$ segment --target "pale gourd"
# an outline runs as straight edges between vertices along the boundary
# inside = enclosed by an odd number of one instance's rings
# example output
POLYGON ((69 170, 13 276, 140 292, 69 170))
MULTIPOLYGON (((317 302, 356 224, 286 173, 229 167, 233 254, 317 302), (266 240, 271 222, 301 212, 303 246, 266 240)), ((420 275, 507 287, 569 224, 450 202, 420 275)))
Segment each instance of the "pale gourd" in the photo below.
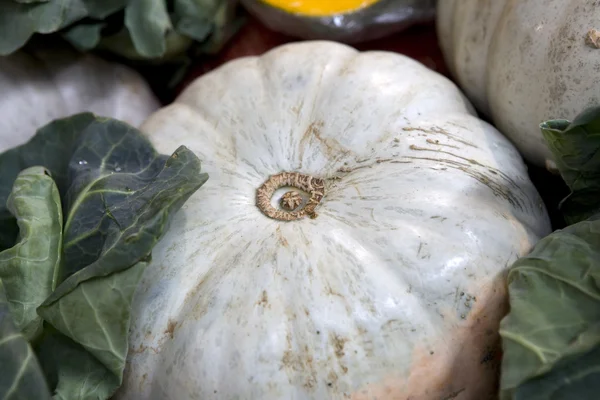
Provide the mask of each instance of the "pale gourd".
POLYGON ((406 56, 383 52, 359 52, 341 43, 310 41, 281 46, 261 56, 236 59, 194 81, 173 103, 150 116, 141 127, 159 152, 169 153, 183 143, 200 157, 211 180, 190 198, 175 217, 168 233, 155 247, 133 302, 129 352, 123 385, 114 399, 414 399, 442 399, 460 393, 460 399, 482 400, 495 393, 498 370, 498 323, 506 311, 504 271, 551 230, 545 208, 516 149, 493 127, 475 117, 473 108, 451 81, 406 56))
POLYGON ((553 159, 540 131, 539 123, 552 119, 572 119, 585 109, 600 103, 600 48, 600 21, 600 7, 595 0, 482 0, 442 0, 438 2, 437 21, 439 40, 449 68, 464 91, 478 109, 491 117, 496 127, 513 142, 526 159, 537 165, 553 167, 553 159))
POLYGON ((65 49, 52 48, 46 51, 40 49, 30 52, 21 51, 5 57, 0 57, 0 93, 0 152, 24 143, 34 135, 37 129, 55 119, 86 111, 93 112, 101 116, 116 118, 137 126, 150 114, 158 109, 160 105, 147 84, 138 73, 124 66, 106 61, 94 56, 81 54, 65 49))

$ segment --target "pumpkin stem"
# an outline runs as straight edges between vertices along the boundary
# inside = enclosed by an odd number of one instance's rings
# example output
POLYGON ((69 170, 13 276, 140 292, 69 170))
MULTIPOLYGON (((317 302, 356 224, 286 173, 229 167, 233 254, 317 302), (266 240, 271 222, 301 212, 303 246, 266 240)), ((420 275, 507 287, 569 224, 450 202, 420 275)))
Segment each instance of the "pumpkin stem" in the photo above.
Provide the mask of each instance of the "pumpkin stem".
POLYGON ((300 194, 296 191, 291 191, 284 194, 281 199, 281 206, 284 210, 289 211, 293 211, 297 209, 302 203, 302 198, 300 194))
POLYGON ((289 221, 301 219, 305 216, 312 218, 316 217, 315 209, 323 198, 325 193, 324 180, 307 175, 294 172, 283 172, 272 176, 259 187, 257 191, 257 206, 263 214, 270 218, 282 221, 289 221), (302 204, 302 198, 297 191, 291 191, 287 192, 282 196, 281 201, 282 210, 276 208, 271 205, 271 199, 278 188, 290 186, 309 193, 310 197, 302 209, 295 211, 302 204))

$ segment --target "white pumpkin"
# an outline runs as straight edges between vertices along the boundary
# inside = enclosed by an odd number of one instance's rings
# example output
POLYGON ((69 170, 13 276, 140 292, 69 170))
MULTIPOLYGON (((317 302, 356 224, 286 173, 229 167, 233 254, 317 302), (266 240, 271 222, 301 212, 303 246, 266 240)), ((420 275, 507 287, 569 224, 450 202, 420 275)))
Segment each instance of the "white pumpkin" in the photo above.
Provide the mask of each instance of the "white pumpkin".
POLYGON ((507 309, 503 273, 516 258, 525 254, 539 238, 551 232, 546 211, 515 148, 496 129, 476 118, 470 104, 449 80, 404 55, 382 52, 360 53, 344 44, 316 41, 283 45, 259 57, 236 59, 194 81, 175 102, 152 115, 141 127, 159 151, 167 154, 183 143, 200 156, 211 178, 184 206, 157 247, 134 298, 128 359, 123 385, 115 399, 407 399, 441 399, 461 392, 461 399, 486 399, 496 391, 497 371, 494 359, 499 321, 507 309), (290 173, 287 183, 310 191, 311 201, 319 203, 317 209, 288 216, 284 208, 262 212, 278 205, 283 194, 286 206, 293 202, 290 188, 277 189, 270 205, 263 198, 283 182, 279 173, 290 173), (282 214, 284 221, 266 216, 282 214))
POLYGON ((526 159, 539 166, 552 166, 553 158, 543 139, 539 126, 540 122, 550 119, 572 119, 586 108, 600 103, 600 49, 589 41, 588 32, 593 37, 598 34, 592 30, 600 30, 600 7, 596 0, 439 0, 438 4, 437 21, 439 40, 449 68, 460 85, 477 108, 491 117, 496 127, 513 142, 526 159))
POLYGON ((29 140, 38 128, 55 119, 86 111, 90 111, 102 116, 116 118, 137 126, 149 115, 161 106, 142 77, 136 72, 124 66, 106 61, 91 55, 85 55, 64 49, 53 48, 48 50, 38 50, 34 52, 18 52, 6 57, 0 57, 0 143, 0 152, 21 144, 29 140))

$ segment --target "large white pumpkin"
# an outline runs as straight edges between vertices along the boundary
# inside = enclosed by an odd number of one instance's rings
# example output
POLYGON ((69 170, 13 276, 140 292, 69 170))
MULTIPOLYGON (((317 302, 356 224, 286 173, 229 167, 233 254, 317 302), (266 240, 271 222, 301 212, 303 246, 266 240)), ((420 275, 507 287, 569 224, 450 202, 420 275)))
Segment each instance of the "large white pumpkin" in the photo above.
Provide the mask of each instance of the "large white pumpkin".
POLYGON ((21 144, 29 140, 35 133, 37 129, 55 119, 86 111, 90 111, 102 116, 116 118, 137 126, 150 114, 158 109, 160 105, 147 84, 139 74, 124 66, 106 61, 91 55, 84 55, 65 49, 51 49, 32 52, 18 52, 0 59, 0 152, 21 144))
POLYGON ((526 159, 540 166, 552 164, 552 156, 544 141, 538 123, 550 119, 572 119, 586 108, 600 104, 600 49, 587 40, 588 33, 596 35, 593 30, 600 30, 600 4, 595 0, 439 0, 437 18, 439 40, 449 68, 467 95, 479 109, 490 116, 499 130, 510 138, 526 159))
MULTIPOLYGON (((508 266, 550 230, 547 214, 516 150, 497 130, 475 117, 473 109, 451 81, 403 55, 381 52, 360 53, 349 47, 331 42, 303 42, 279 47, 262 56, 237 59, 194 81, 175 102, 152 115, 141 127, 161 153, 170 153, 183 143, 200 156, 211 179, 185 205, 154 252, 134 299, 128 360, 123 384, 115 399, 288 399, 442 399, 460 393, 460 399, 485 400, 496 391, 498 322, 507 309, 503 273, 508 266), (287 222, 267 217, 259 208, 281 171, 302 174, 295 183, 311 190, 311 201, 321 201, 315 210, 290 216, 282 209, 270 214, 283 214, 287 222)), ((276 205, 287 189, 277 190, 270 206, 276 205)))

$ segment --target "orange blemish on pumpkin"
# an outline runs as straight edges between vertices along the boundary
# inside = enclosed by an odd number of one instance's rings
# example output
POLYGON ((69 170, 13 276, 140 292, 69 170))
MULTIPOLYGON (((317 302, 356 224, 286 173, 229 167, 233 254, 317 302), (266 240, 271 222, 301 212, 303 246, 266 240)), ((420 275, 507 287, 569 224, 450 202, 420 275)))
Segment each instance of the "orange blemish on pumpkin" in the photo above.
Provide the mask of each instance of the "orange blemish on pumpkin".
POLYGON ((423 341, 423 345, 416 346, 412 354, 408 377, 400 371, 386 377, 378 382, 374 382, 356 390, 351 396, 351 400, 370 400, 375 398, 379 400, 473 400, 492 399, 497 394, 500 362, 500 341, 498 331, 500 319, 508 312, 505 284, 502 277, 498 276, 491 284, 476 290, 478 300, 464 320, 456 314, 456 310, 447 309, 442 311, 446 318, 455 318, 457 322, 454 328, 445 332, 439 332, 438 337, 423 341))

